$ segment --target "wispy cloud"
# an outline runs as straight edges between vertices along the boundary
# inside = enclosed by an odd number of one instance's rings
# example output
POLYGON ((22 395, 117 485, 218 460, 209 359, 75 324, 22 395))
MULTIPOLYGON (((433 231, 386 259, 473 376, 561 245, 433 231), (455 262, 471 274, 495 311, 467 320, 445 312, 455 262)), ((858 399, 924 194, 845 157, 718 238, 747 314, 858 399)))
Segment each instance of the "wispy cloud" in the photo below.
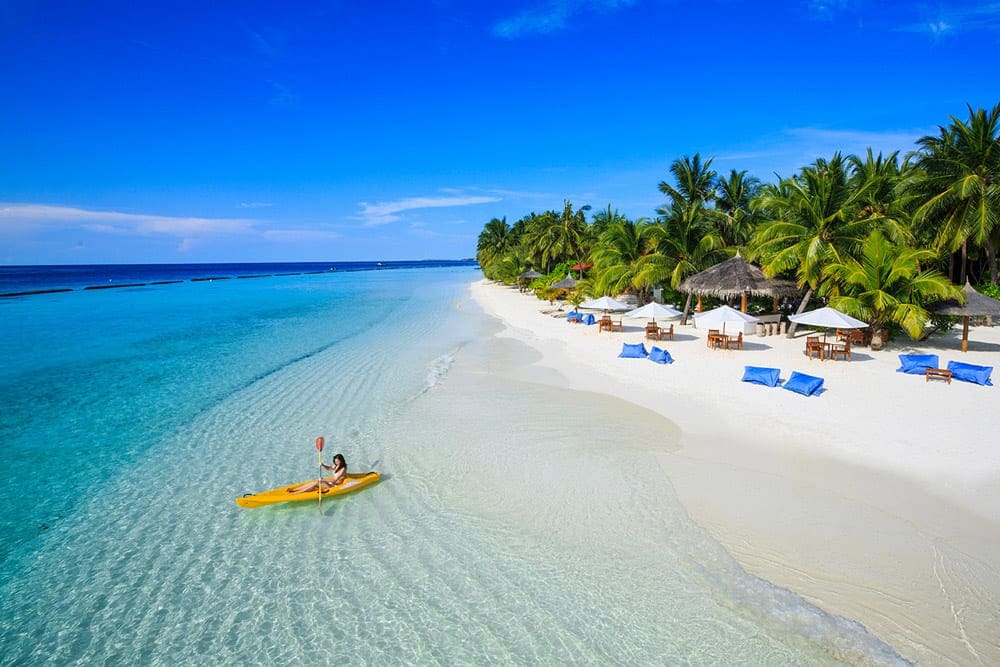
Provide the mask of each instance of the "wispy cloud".
POLYGON ((395 201, 370 204, 366 202, 361 202, 362 211, 359 217, 366 227, 378 226, 398 221, 402 219, 401 213, 412 210, 433 208, 456 207, 498 202, 502 199, 494 196, 449 196, 447 197, 413 197, 395 201))
POLYGON ((243 233, 252 231, 252 223, 248 220, 232 218, 179 217, 89 210, 80 208, 37 204, 0 204, 0 224, 6 230, 29 231, 39 229, 78 229, 111 234, 154 235, 169 235, 183 237, 195 235, 213 235, 243 233))
POLYGON ((529 35, 546 34, 565 29, 573 17, 582 14, 607 12, 635 4, 636 0, 547 0, 538 5, 524 10, 516 15, 501 20, 494 25, 493 32, 497 36, 508 39, 515 39, 529 35))
POLYGON ((895 29, 900 32, 910 32, 929 35, 936 39, 962 33, 977 32, 1000 32, 1000 3, 970 3, 966 4, 943 5, 932 14, 925 10, 921 20, 899 26, 895 29))
POLYGON ((847 0, 808 0, 808 7, 812 16, 824 20, 829 20, 847 8, 848 3, 847 0))
POLYGON ((285 85, 275 81, 268 81, 272 88, 272 94, 268 102, 273 106, 291 108, 298 107, 300 102, 300 96, 285 85))
POLYGON ((241 202, 239 205, 240 208, 247 209, 253 209, 268 208, 274 205, 272 203, 264 202, 241 202))
POLYGON ((279 39, 266 37, 259 31, 252 28, 241 21, 240 25, 255 49, 262 54, 269 57, 275 57, 279 52, 279 39))
POLYGON ((875 131, 803 127, 788 129, 777 135, 766 136, 735 150, 716 154, 714 166, 723 171, 733 168, 746 169, 761 178, 767 180, 774 176, 788 177, 819 158, 830 158, 834 153, 864 155, 868 148, 887 156, 897 150, 901 157, 916 147, 916 141, 921 137, 933 132, 933 128, 902 130, 875 131))

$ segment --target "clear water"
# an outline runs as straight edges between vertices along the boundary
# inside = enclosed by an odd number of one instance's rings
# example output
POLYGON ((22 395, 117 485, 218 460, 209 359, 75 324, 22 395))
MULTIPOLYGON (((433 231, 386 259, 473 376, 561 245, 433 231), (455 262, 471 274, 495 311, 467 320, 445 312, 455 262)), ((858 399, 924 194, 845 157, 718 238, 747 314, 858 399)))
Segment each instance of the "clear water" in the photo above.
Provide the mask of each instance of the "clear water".
POLYGON ((6 355, 0 376, 0 476, 0 604, 0 661, 6 664, 322 664, 344 661, 362 664, 778 664, 897 663, 899 656, 856 624, 826 615, 793 595, 747 575, 688 518, 653 460, 653 449, 676 447, 677 429, 661 417, 610 398, 559 389, 557 377, 542 381, 527 372, 531 351, 491 336, 498 326, 468 300, 468 284, 480 275, 469 267, 356 272, 265 281, 227 281, 41 295, 0 301, 0 326, 6 355), (381 484, 332 502, 242 510, 234 497, 314 476, 316 435, 327 436, 326 458, 343 451, 352 470, 380 469, 381 484))

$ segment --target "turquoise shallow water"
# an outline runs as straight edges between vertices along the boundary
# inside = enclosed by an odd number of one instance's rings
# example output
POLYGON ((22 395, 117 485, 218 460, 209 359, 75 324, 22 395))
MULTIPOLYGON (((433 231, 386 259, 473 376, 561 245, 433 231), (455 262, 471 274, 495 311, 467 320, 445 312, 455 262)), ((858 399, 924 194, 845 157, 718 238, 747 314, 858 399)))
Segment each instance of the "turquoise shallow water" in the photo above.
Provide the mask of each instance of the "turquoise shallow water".
POLYGON ((899 656, 854 623, 828 616, 792 595, 743 573, 722 549, 689 520, 653 460, 650 447, 674 447, 677 431, 667 420, 615 400, 529 382, 518 371, 531 361, 531 351, 490 336, 497 325, 468 301, 468 284, 480 274, 470 268, 435 268, 193 284, 39 296, 0 303, 9 354, 0 378, 3 503, 0 561, 0 642, 3 664, 260 664, 326 664, 340 659, 362 664, 579 663, 618 664, 771 664, 894 663, 899 656), (327 458, 342 450, 353 470, 379 469, 385 478, 378 486, 330 503, 240 510, 235 496, 309 478, 315 469, 314 437, 327 436, 327 458))

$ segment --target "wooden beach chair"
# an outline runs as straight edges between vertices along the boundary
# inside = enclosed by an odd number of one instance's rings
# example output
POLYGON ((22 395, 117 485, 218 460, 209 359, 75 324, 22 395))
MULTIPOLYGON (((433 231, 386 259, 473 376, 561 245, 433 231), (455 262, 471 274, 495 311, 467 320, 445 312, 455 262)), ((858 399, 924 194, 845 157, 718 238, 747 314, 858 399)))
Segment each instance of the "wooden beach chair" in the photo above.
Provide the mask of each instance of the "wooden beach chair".
POLYGON ((844 359, 846 361, 850 361, 851 357, 851 341, 849 337, 843 344, 833 344, 830 348, 830 358, 835 360, 839 357, 844 359))
POLYGON ((805 349, 808 357, 812 359, 814 355, 817 355, 820 360, 824 360, 824 345, 818 336, 807 336, 806 339, 805 349))

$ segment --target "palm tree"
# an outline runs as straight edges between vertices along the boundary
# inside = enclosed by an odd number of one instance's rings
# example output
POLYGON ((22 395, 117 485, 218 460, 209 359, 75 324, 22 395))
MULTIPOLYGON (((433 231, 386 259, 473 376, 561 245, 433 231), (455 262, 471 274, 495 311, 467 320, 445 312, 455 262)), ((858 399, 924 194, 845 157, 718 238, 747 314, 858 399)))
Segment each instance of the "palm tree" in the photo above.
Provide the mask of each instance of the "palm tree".
MULTIPOLYGON (((710 169, 712 158, 702 164, 699 153, 691 157, 686 156, 671 163, 670 171, 674 178, 674 186, 663 180, 658 187, 669 199, 668 205, 657 210, 660 217, 651 233, 659 258, 650 258, 650 270, 667 275, 671 287, 676 288, 685 277, 709 267, 719 256, 719 250, 725 245, 723 240, 711 223, 712 212, 711 205, 716 196, 715 186, 716 172, 710 169)), ((688 293, 683 313, 682 323, 686 323, 687 315, 690 311, 692 295, 688 293)))
POLYGON ((713 159, 709 159, 702 165, 700 154, 696 154, 692 157, 686 156, 673 162, 670 167, 670 171, 676 181, 674 185, 662 180, 658 187, 661 193, 665 194, 673 203, 682 202, 690 205, 711 203, 715 198, 715 186, 716 172, 710 169, 713 159))
POLYGON ((616 209, 612 209, 611 203, 606 208, 593 214, 592 219, 592 223, 590 226, 590 232, 592 239, 596 241, 605 230, 612 224, 618 222, 626 221, 628 219, 616 209))
MULTIPOLYGON (((870 219, 858 215, 859 205, 867 193, 866 186, 855 188, 850 185, 845 159, 838 152, 829 160, 819 159, 796 175, 781 181, 778 185, 764 188, 759 203, 771 218, 760 225, 751 240, 749 251, 751 258, 759 260, 766 275, 772 277, 785 271, 793 272, 799 285, 806 290, 797 312, 804 311, 814 292, 824 293, 836 283, 824 283, 823 268, 828 264, 841 261, 859 248, 870 227, 870 219)), ((789 329, 789 338, 794 335, 795 323, 789 329)))
POLYGON ((912 226, 913 195, 908 191, 916 171, 912 163, 908 160, 900 164, 897 151, 884 158, 881 152, 876 156, 869 147, 864 159, 852 155, 847 158, 850 168, 850 186, 860 192, 858 217, 869 222, 872 229, 881 229, 891 241, 902 244, 912 244, 914 237, 912 226))
POLYGON ((643 218, 636 222, 625 219, 614 221, 608 225, 591 252, 591 258, 594 262, 595 274, 594 289, 601 294, 619 294, 632 289, 636 289, 639 306, 651 300, 651 292, 654 285, 664 281, 669 274, 666 264, 663 257, 655 258, 651 256, 654 245, 654 230, 648 219, 643 218), (658 273, 657 266, 662 269, 658 273))
POLYGON ((527 223, 523 240, 527 255, 536 260, 543 271, 549 271, 558 263, 569 260, 579 261, 586 255, 587 245, 587 225, 585 214, 591 207, 586 206, 574 211, 571 203, 566 199, 562 214, 550 211, 537 216, 533 214, 527 223))
POLYGON ((865 239, 858 259, 848 257, 825 266, 824 273, 843 287, 843 293, 830 299, 830 306, 869 322, 873 330, 880 331, 889 323, 900 325, 914 341, 921 337, 930 315, 922 305, 928 301, 960 298, 961 290, 937 270, 923 268, 926 263, 934 261, 937 255, 932 249, 917 249, 890 242, 880 230, 875 230, 865 239))
POLYGON ((745 247, 757 222, 758 212, 753 203, 761 188, 761 181, 757 178, 748 175, 746 171, 738 171, 733 168, 727 178, 719 177, 716 184, 717 194, 714 206, 719 213, 719 232, 724 244, 729 247, 738 248, 745 247))
POLYGON ((968 241, 986 249, 991 280, 997 283, 996 230, 1000 221, 1000 103, 989 111, 968 107, 970 119, 966 123, 952 116, 950 127, 940 127, 938 136, 926 136, 918 140, 917 164, 923 173, 915 188, 926 200, 916 211, 917 220, 935 231, 935 244, 941 250, 953 254, 960 251, 962 257, 956 281, 963 285, 967 277, 968 241))
POLYGON ((510 252, 513 240, 510 227, 505 219, 492 218, 484 227, 478 238, 477 245, 477 259, 486 277, 490 279, 495 279, 493 272, 493 265, 510 252))

